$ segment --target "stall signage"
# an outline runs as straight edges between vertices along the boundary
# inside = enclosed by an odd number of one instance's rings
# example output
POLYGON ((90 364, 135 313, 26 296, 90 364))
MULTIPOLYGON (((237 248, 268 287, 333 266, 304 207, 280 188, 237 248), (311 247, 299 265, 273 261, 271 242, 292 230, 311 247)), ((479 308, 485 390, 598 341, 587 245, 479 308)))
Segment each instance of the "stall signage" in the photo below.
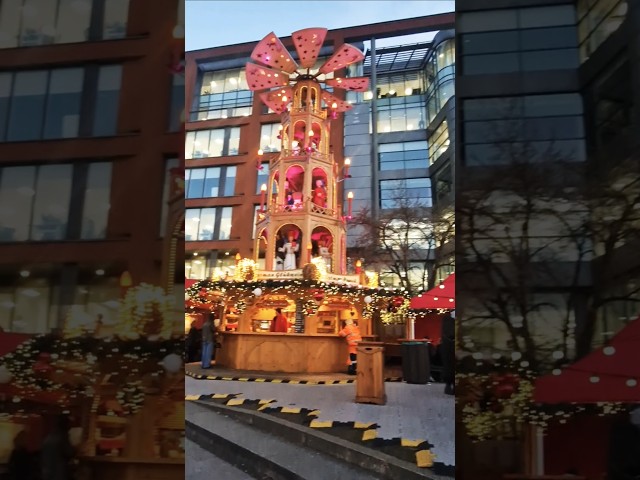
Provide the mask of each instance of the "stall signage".
POLYGON ((360 275, 346 275, 326 274, 326 280, 330 282, 341 283, 357 286, 360 282, 360 275))
POLYGON ((302 279, 303 277, 302 269, 294 269, 296 270, 273 271, 257 271, 257 280, 267 280, 278 279, 282 280, 291 279, 302 279))

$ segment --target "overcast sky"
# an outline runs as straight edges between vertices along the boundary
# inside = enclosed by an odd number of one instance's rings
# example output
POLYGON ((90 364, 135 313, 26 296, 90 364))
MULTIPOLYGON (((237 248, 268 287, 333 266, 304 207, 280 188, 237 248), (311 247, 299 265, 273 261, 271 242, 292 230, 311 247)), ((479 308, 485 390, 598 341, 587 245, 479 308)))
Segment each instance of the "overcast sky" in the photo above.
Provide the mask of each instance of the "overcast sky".
MULTIPOLYGON (((294 31, 311 27, 322 27, 331 29, 417 17, 455 11, 455 0, 392 1, 338 1, 328 0, 250 1, 186 0, 185 9, 186 50, 194 50, 254 41, 258 41, 273 30, 279 37, 287 37, 294 31)), ((420 36, 402 43, 412 43, 426 39, 420 36)))

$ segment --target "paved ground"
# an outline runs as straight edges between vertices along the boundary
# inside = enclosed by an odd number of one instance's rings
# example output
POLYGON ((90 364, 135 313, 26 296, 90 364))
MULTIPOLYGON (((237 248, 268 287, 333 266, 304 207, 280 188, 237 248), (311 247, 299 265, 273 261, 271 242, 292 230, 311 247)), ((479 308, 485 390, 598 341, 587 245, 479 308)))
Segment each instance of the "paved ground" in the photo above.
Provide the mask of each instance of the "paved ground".
MULTIPOLYGON (((293 380, 316 382, 321 381, 344 380, 355 380, 355 376, 349 375, 346 373, 333 373, 315 374, 293 373, 284 374, 278 373, 245 370, 241 371, 214 365, 208 369, 202 369, 199 363, 190 363, 185 365, 186 371, 193 374, 224 377, 239 377, 264 378, 268 379, 277 378, 285 378, 293 380)), ((402 368, 398 366, 385 366, 385 378, 398 378, 402 377, 402 368)))
POLYGON ((199 446, 190 440, 185 440, 186 457, 188 460, 185 466, 185 480, 210 480, 213 478, 233 480, 255 480, 253 477, 229 464, 199 446))
MULTIPOLYGON (((247 399, 275 399, 273 406, 292 406, 320 410, 319 420, 374 422, 380 426, 378 433, 380 437, 387 438, 399 437, 418 440, 427 440, 434 445, 433 451, 437 456, 437 460, 448 465, 455 465, 455 426, 454 397, 443 394, 443 384, 416 385, 397 382, 386 382, 387 405, 381 406, 355 403, 355 385, 299 385, 216 380, 199 380, 189 377, 185 377, 185 394, 190 395, 197 395, 219 393, 240 394, 247 399)), ((237 371, 234 376, 239 376, 237 371)))

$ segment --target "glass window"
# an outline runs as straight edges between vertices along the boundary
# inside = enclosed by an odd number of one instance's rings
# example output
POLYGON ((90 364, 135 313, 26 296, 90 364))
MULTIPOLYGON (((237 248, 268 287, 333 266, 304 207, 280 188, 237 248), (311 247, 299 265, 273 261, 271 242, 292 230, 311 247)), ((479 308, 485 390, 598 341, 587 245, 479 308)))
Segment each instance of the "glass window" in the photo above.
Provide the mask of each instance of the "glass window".
POLYGON ((225 184, 224 191, 224 196, 231 196, 235 195, 235 186, 236 172, 237 170, 236 166, 230 166, 226 168, 225 184))
POLYGON ((191 112, 191 121, 244 116, 249 116, 252 110, 253 94, 248 88, 244 68, 202 73, 200 92, 195 102, 195 111, 191 112))
POLYGON ((66 236, 71 195, 72 165, 47 165, 39 168, 36 186, 36 196, 33 210, 32 231, 31 236, 33 240, 63 240, 66 236))
POLYGON ((74 68, 72 69, 58 69, 51 72, 50 82, 47 102, 44 138, 50 139, 55 138, 70 138, 78 136, 84 70, 80 68, 74 68))
POLYGON ((465 75, 482 74, 489 74, 511 72, 519 71, 518 53, 502 53, 500 54, 479 55, 469 56, 464 56, 462 60, 463 70, 465 75))
POLYGON ((235 195, 235 190, 236 166, 229 166, 225 167, 195 168, 188 169, 185 174, 185 183, 186 198, 212 198, 235 195))
POLYGON ((384 180, 380 181, 380 205, 382 209, 389 209, 398 208, 407 202, 413 206, 432 207, 431 184, 429 177, 423 178, 418 178, 395 180, 384 180))
POLYGON ((81 238, 86 240, 106 238, 109 211, 110 207, 111 179, 111 163, 103 162, 90 164, 88 171, 82 218, 82 229, 81 238))
POLYGON ((220 129, 202 130, 187 132, 186 139, 185 158, 190 159, 237 155, 238 153, 240 131, 240 127, 230 127, 228 128, 220 129))
POLYGON ((0 73, 0 141, 4 141, 5 137, 11 95, 12 81, 12 74, 8 73, 0 73))
POLYGON ((429 149, 429 165, 432 165, 440 156, 446 152, 450 144, 448 126, 445 119, 436 129, 428 139, 429 149))
POLYGON ((421 129, 425 128, 426 109, 424 103, 423 96, 408 96, 401 98, 395 98, 378 100, 378 121, 377 126, 378 132, 385 132, 403 131, 421 129))
POLYGON ((418 141, 416 142, 392 143, 379 145, 379 169, 382 171, 401 169, 409 169, 420 168, 425 169, 427 166, 427 141, 418 141))
POLYGON ((129 0, 106 0, 104 3, 104 9, 103 30, 102 39, 116 39, 123 38, 126 36, 126 32, 129 4, 129 0))
POLYGON ((52 44, 74 43, 95 40, 117 39, 125 37, 129 6, 129 0, 3 0, 0 5, 0 48, 25 47, 52 44))
POLYGON ((35 188, 36 166, 24 166, 22 167, 6 167, 1 170, 0 191, 0 241, 5 242, 25 241, 29 239, 32 207, 35 195, 35 188))
POLYGON ((281 125, 278 122, 273 124, 265 124, 261 126, 261 133, 260 148, 265 152, 279 152, 281 148, 280 130, 279 129, 281 125))
POLYGON ((19 72, 15 74, 13 93, 11 101, 11 109, 7 139, 11 141, 16 141, 33 140, 40 137, 46 101, 46 96, 48 75, 48 71, 31 71, 27 72, 19 72))
POLYGON ((456 28, 459 32, 477 32, 503 30, 512 30, 517 28, 517 10, 492 10, 490 11, 484 11, 463 13, 458 16, 456 28))
POLYGON ((520 28, 533 28, 554 26, 561 25, 575 25, 576 19, 575 9, 573 5, 562 5, 558 6, 549 6, 530 8, 524 8, 519 10, 519 22, 520 28))
POLYGON ((580 58, 582 62, 588 59, 597 48, 613 33, 621 26, 628 14, 628 0, 578 0, 578 13, 579 21, 578 26, 580 46, 580 58))
POLYGON ((232 207, 217 207, 215 208, 187 209, 185 216, 185 237, 186 241, 200 241, 223 240, 228 240, 230 236, 232 217, 232 207))
POLYGON ((257 194, 261 192, 261 187, 264 183, 268 185, 269 173, 269 162, 262 162, 261 165, 262 169, 258 170, 256 188, 256 192, 257 194))
POLYGON ((121 82, 122 67, 120 65, 100 66, 95 111, 93 133, 94 136, 107 136, 114 135, 117 131, 119 104, 119 97, 121 82))
POLYGON ((511 51, 517 51, 518 41, 518 36, 516 31, 507 31, 503 32, 492 32, 461 35, 462 53, 466 55, 474 54, 503 53, 511 51))

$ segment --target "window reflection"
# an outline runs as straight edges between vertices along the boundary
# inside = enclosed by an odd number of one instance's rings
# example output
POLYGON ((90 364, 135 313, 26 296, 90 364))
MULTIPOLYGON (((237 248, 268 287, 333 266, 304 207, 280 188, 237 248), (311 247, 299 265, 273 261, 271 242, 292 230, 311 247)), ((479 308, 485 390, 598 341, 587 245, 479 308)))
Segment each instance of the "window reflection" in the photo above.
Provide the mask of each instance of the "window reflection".
POLYGON ((0 48, 25 47, 52 44, 59 44, 125 38, 129 6, 129 0, 3 0, 0 5, 0 48), (99 21, 92 22, 92 17, 99 21))
POLYGON ((95 110, 93 135, 98 136, 103 136, 114 135, 117 130, 117 117, 119 108, 119 95, 120 91, 122 67, 120 65, 100 66, 95 110))
POLYGON ((186 137, 185 158, 190 159, 223 156, 238 155, 238 151, 240 136, 240 127, 230 127, 221 129, 202 130, 187 132, 186 137))
POLYGON ((235 181, 237 168, 234 166, 227 166, 225 167, 197 168, 188 169, 185 173, 185 184, 186 198, 213 198, 225 196, 233 196, 235 193, 235 181))
POLYGON ((446 152, 450 144, 448 126, 445 119, 436 129, 432 135, 428 138, 429 148, 429 164, 431 165, 438 160, 439 157, 446 152))
POLYGON ((36 185, 36 197, 33 211, 32 232, 32 239, 41 241, 60 240, 65 238, 66 234, 71 194, 72 165, 51 165, 39 167, 36 185))
POLYGON ((82 219, 82 239, 98 239, 106 237, 106 233, 110 206, 111 176, 111 164, 105 162, 90 164, 88 173, 82 219))
POLYGON ((384 180, 380 181, 380 207, 383 209, 389 209, 398 208, 405 204, 413 206, 432 207, 431 180, 427 177, 422 178, 417 178, 397 180, 384 180))
POLYGON ((260 148, 265 152, 279 152, 281 149, 281 141, 278 137, 280 132, 279 130, 280 124, 278 123, 271 124, 265 124, 261 126, 261 133, 260 148))
POLYGON ((382 144, 379 145, 379 170, 384 171, 402 169, 411 169, 420 168, 425 169, 427 166, 427 152, 428 150, 426 141, 419 141, 415 142, 409 142, 382 144))
POLYGON ((619 28, 626 18, 628 11, 628 0, 578 0, 577 6, 578 16, 578 27, 580 47, 580 60, 583 62, 588 59, 593 52, 613 33, 619 28))
POLYGON ((230 238, 231 225, 232 219, 232 207, 217 207, 213 208, 205 208, 187 209, 185 217, 185 237, 186 241, 197 241, 226 240, 230 238))
POLYGON ((251 115, 251 108, 253 100, 253 92, 249 90, 244 69, 233 69, 211 72, 203 72, 200 91, 196 103, 196 111, 191 114, 191 121, 246 116, 251 115))

